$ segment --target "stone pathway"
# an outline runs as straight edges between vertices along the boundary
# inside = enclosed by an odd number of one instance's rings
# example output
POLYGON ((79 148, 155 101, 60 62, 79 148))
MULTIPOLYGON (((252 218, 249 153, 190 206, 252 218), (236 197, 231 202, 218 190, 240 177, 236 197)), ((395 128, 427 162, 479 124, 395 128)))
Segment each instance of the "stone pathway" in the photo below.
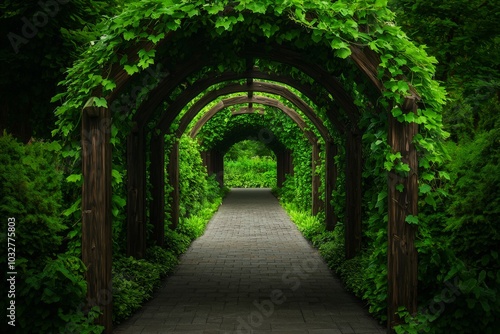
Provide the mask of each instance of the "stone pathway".
POLYGON ((385 333, 385 329, 371 318, 360 302, 344 291, 338 279, 333 276, 315 249, 305 240, 268 189, 233 189, 209 224, 204 235, 194 242, 183 256, 174 274, 166 280, 165 286, 140 311, 113 332, 118 334, 153 333, 257 334, 261 333, 286 334, 303 333, 316 334, 385 333))

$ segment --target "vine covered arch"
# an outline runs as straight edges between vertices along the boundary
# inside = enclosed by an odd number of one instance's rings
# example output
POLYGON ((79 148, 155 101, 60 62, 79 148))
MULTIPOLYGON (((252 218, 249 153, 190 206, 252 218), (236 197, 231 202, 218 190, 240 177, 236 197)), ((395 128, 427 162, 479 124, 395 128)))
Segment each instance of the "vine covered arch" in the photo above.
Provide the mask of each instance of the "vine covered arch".
MULTIPOLYGON (((316 167, 320 164, 319 147, 320 144, 314 132, 310 131, 301 115, 300 115, 291 108, 285 105, 278 100, 263 96, 253 95, 251 96, 237 96, 221 100, 200 118, 192 128, 189 135, 194 139, 202 127, 214 117, 217 113, 226 108, 242 104, 248 104, 248 107, 236 113, 233 112, 233 116, 248 113, 253 113, 257 110, 253 106, 256 104, 275 108, 279 110, 289 117, 299 128, 307 139, 312 148, 311 164, 312 168, 312 214, 316 215, 320 210, 323 205, 320 200, 319 188, 320 186, 320 180, 319 175, 315 175, 316 167)), ((285 175, 290 173, 291 165, 284 161, 290 161, 290 152, 282 150, 274 152, 278 160, 277 164, 278 168, 277 175, 277 186, 281 188, 285 179, 285 175)), ((178 131, 183 133, 186 128, 182 126, 184 118, 187 118, 184 123, 185 125, 191 118, 188 111, 184 116, 180 123, 178 131)), ((328 134, 328 131, 321 123, 318 130, 320 134, 328 134)), ((258 139, 264 142, 271 140, 262 135, 259 131, 258 139)), ((326 210, 333 210, 333 206, 329 205, 326 210)), ((323 140, 330 140, 329 136, 325 136, 323 140)), ((325 193, 331 193, 331 189, 327 189, 325 193)), ((329 196, 326 194, 327 202, 329 202, 329 196)))
MULTIPOLYGON (((68 90, 54 98, 63 102, 56 112, 59 117, 58 133, 69 141, 81 139, 81 145, 68 145, 68 156, 82 157, 82 258, 87 267, 88 295, 102 307, 103 314, 99 320, 111 332, 111 302, 102 298, 111 288, 111 244, 112 144, 117 152, 127 146, 129 165, 127 174, 140 176, 128 181, 128 222, 144 224, 146 159, 144 149, 150 139, 152 146, 162 144, 153 131, 158 125, 166 130, 178 114, 169 115, 169 109, 181 111, 194 99, 182 93, 192 85, 197 92, 224 81, 251 86, 258 75, 252 70, 257 65, 262 72, 274 77, 285 74, 294 77, 305 86, 309 85, 319 114, 330 133, 346 139, 346 160, 356 168, 347 168, 346 173, 360 174, 362 138, 373 139, 370 155, 374 157, 378 177, 388 180, 380 190, 381 199, 387 197, 388 320, 390 328, 400 321, 395 312, 403 306, 411 313, 416 312, 417 256, 413 241, 417 226, 419 184, 432 182, 435 173, 430 166, 442 158, 433 142, 442 137, 440 109, 445 94, 432 78, 434 73, 433 58, 412 43, 393 21, 395 15, 386 8, 386 1, 364 0, 327 2, 266 0, 261 2, 221 0, 217 2, 145 0, 128 5, 123 13, 104 23, 102 37, 89 48, 69 71, 65 84, 68 90), (81 125, 81 136, 73 135, 81 125)), ((351 203, 361 202, 361 184, 350 184, 348 188, 353 190, 351 203)), ((357 177, 346 175, 351 181, 357 177)), ((361 217, 348 217, 357 221, 361 217)))

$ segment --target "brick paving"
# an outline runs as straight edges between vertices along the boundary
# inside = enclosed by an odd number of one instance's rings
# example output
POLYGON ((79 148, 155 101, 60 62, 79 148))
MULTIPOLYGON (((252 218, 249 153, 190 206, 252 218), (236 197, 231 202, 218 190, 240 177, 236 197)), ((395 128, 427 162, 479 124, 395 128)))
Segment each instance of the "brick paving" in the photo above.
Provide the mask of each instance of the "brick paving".
POLYGON ((114 334, 178 333, 203 334, 258 334, 262 333, 283 334, 307 333, 311 334, 386 333, 385 329, 371 318, 360 302, 343 289, 339 280, 333 276, 315 249, 305 240, 268 189, 232 189, 222 205, 209 224, 204 235, 195 241, 183 256, 174 274, 166 280, 164 285, 151 301, 130 319, 116 328, 114 334))

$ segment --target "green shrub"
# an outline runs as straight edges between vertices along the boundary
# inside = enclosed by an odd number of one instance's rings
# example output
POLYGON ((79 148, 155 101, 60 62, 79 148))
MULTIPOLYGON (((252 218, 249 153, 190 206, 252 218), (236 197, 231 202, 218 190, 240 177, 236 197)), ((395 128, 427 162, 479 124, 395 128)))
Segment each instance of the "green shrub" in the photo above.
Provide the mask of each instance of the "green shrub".
POLYGON ((154 246, 147 249, 145 258, 148 261, 158 267, 160 273, 160 277, 164 277, 173 271, 175 267, 178 263, 177 257, 171 252, 161 247, 157 246, 154 246))
POLYGON ((276 162, 270 157, 260 157, 247 158, 243 157, 236 160, 226 160, 224 164, 225 169, 224 174, 224 182, 227 187, 232 188, 271 188, 276 186, 276 175, 277 171, 276 162))
POLYGON ((119 323, 130 316, 133 312, 140 308, 144 302, 152 297, 153 291, 160 286, 161 279, 173 271, 178 262, 176 256, 170 252, 158 246, 154 246, 147 249, 145 259, 138 260, 131 257, 118 257, 114 260, 112 273, 113 277, 113 323, 119 323))
MULTIPOLYGON (((9 136, 5 135, 0 138, 0 216, 5 218, 1 222, 0 240, 2 244, 7 245, 7 217, 15 218, 16 271, 19 273, 16 281, 16 328, 18 333, 31 333, 34 328, 43 333, 59 333, 65 331, 83 333, 100 333, 102 328, 92 324, 96 312, 87 313, 85 309, 86 285, 83 274, 85 269, 80 259, 69 254, 63 243, 64 235, 67 229, 61 217, 62 205, 62 174, 58 167, 59 158, 57 152, 60 147, 57 143, 46 143, 36 142, 26 145, 22 145, 9 136)), ((6 268, 6 257, 1 257, 0 265, 6 268)), ((2 305, 9 301, 2 299, 2 305)))
POLYGON ((180 233, 176 230, 173 230, 166 226, 165 231, 165 244, 167 249, 177 256, 184 253, 189 247, 191 243, 192 239, 188 236, 184 234, 180 233))
MULTIPOLYGON (((62 232, 66 229, 60 216, 62 197, 61 189, 62 175, 53 164, 57 157, 50 149, 50 144, 35 143, 24 146, 9 136, 1 136, 0 141, 0 209, 0 216, 6 218, 2 220, 2 228, 7 224, 6 217, 12 217, 16 219, 16 251, 17 260, 24 259, 29 260, 31 268, 36 267, 40 270, 45 264, 45 260, 59 250, 62 240, 62 232)), ((6 228, 1 229, 0 234, 2 241, 6 241, 6 228)), ((7 259, 1 258, 2 263, 7 259)))

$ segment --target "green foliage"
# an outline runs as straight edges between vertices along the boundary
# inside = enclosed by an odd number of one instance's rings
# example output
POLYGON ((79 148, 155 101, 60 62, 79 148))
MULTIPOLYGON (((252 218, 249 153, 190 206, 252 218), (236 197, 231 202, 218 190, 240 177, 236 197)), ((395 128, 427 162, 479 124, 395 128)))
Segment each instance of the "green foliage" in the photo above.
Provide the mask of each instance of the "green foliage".
MULTIPOLYGON (((8 135, 3 135, 0 139, 0 196, 3 200, 0 204, 0 214, 4 217, 13 217, 17 219, 16 231, 19 236, 17 244, 18 248, 17 257, 22 258, 29 258, 42 266, 46 256, 51 256, 58 248, 62 241, 62 232, 65 228, 58 213, 61 209, 62 194, 61 190, 62 174, 54 166, 54 155, 49 148, 48 144, 36 143, 26 146, 18 143, 8 135)), ((5 228, 2 232, 2 240, 6 239, 5 228)))
MULTIPOLYGON (((106 105, 101 97, 114 94, 116 84, 107 78, 105 68, 123 68, 132 78, 130 89, 147 79, 153 66, 165 65, 171 69, 184 62, 196 51, 187 41, 196 33, 196 39, 206 46, 204 53, 213 55, 215 65, 208 64, 203 70, 183 79, 182 85, 164 94, 165 101, 175 101, 184 88, 205 77, 206 73, 245 72, 246 62, 238 57, 244 48, 256 41, 269 41, 268 47, 276 43, 302 53, 329 71, 355 100, 360 112, 360 131, 363 135, 364 158, 363 199, 364 246, 366 250, 359 259, 341 261, 341 238, 316 231, 313 222, 304 228, 307 233, 325 241, 325 253, 332 252, 332 263, 336 263, 353 288, 371 303, 371 309, 383 319, 387 295, 386 264, 387 172, 408 173, 408 168, 399 152, 392 152, 387 140, 387 113, 391 112, 400 122, 413 122, 419 124, 420 134, 414 138, 420 157, 420 189, 426 200, 421 205, 433 206, 440 205, 438 184, 445 175, 440 166, 447 158, 439 142, 448 135, 442 129, 441 109, 445 99, 445 92, 434 80, 436 59, 427 55, 423 47, 415 46, 401 29, 394 24, 395 14, 386 8, 386 1, 361 0, 328 2, 306 1, 267 1, 263 3, 222 1, 207 6, 205 1, 169 2, 149 0, 130 3, 124 12, 102 24, 102 38, 96 41, 68 71, 68 76, 63 83, 68 89, 53 100, 63 104, 57 109, 58 128, 54 133, 66 138, 66 155, 77 160, 80 152, 74 141, 83 105, 92 97, 95 104, 106 105), (385 85, 382 94, 373 99, 370 81, 363 77, 351 61, 344 61, 357 46, 376 52, 380 58, 379 77, 385 85), (400 107, 407 95, 418 94, 422 100, 417 114, 404 114, 400 107), (158 46, 154 50, 138 49, 136 57, 121 56, 141 42, 149 40, 158 46), (355 270, 356 266, 366 267, 363 284, 355 270), (102 90, 102 96, 93 95, 102 90), (169 64, 161 63, 168 58, 169 64)), ((311 205, 311 148, 293 122, 266 107, 264 115, 256 114, 233 116, 229 111, 221 112, 208 122, 199 136, 203 149, 219 148, 222 153, 238 140, 259 138, 265 129, 273 135, 268 143, 271 148, 292 150, 294 169, 279 193, 282 201, 292 203, 305 212, 311 205)), ((181 183, 182 213, 190 217, 196 212, 206 193, 199 161, 190 162, 199 155, 188 144, 189 158, 181 163, 181 183)), ((343 140, 325 115, 330 106, 326 104, 313 107, 339 146, 339 153, 336 158, 339 174, 334 200, 335 211, 342 222, 345 202, 343 140)), ((127 106, 127 116, 114 118, 115 130, 111 139, 119 153, 114 165, 123 167, 123 146, 135 109, 158 83, 158 79, 143 89, 127 106)), ((172 253, 181 253, 199 230, 185 227, 190 224, 181 222, 179 231, 167 232, 167 237, 173 246, 172 253)), ((323 91, 306 75, 298 71, 281 71, 283 66, 259 60, 263 70, 272 73, 288 73, 310 87, 320 96, 323 91)), ((427 223, 420 215, 411 221, 425 228, 427 223)), ((341 111, 338 121, 344 123, 345 114, 341 111)), ((307 127, 316 131, 308 122, 307 127)), ((327 101, 335 100, 327 95, 327 101)))
MULTIPOLYGON (((80 332, 100 332, 98 327, 92 324, 92 314, 84 314, 79 306, 86 296, 86 284, 83 276, 84 266, 78 258, 64 252, 63 238, 67 227, 60 216, 62 197, 62 175, 58 165, 59 158, 57 152, 60 147, 57 143, 34 142, 26 146, 21 144, 8 135, 0 136, 0 215, 4 217, 0 239, 7 246, 7 218, 15 218, 15 225, 16 269, 18 276, 16 291, 17 327, 20 333, 32 332, 33 325, 45 332, 59 332, 64 330, 68 319, 72 319, 70 324, 80 332)), ((0 260, 3 267, 7 267, 5 257, 0 260)))
POLYGON ((206 168, 203 164, 200 153, 200 148, 197 142, 188 136, 182 136, 179 145, 179 174, 180 196, 180 217, 189 217, 193 215, 204 217, 200 212, 210 203, 216 202, 221 195, 221 190, 218 184, 213 177, 208 177, 206 168))
POLYGON ((159 287, 161 282, 160 280, 173 271, 178 262, 177 256, 171 252, 157 246, 154 246, 147 249, 146 255, 145 259, 137 260, 131 257, 124 257, 120 256, 115 258, 113 264, 113 323, 119 323, 130 316, 133 312, 140 308, 144 302, 152 297, 153 291, 159 287))
MULTIPOLYGON (((180 202, 180 222, 174 231, 168 224, 170 218, 166 216, 165 233, 165 248, 154 246, 147 248, 145 259, 138 260, 131 257, 127 258, 120 253, 116 255, 113 264, 113 322, 117 324, 125 320, 134 312, 140 308, 145 301, 151 298, 153 293, 160 285, 161 279, 173 271, 178 262, 178 256, 185 252, 193 240, 202 235, 209 220, 222 201, 222 193, 215 179, 207 177, 205 168, 201 160, 198 143, 187 136, 183 136, 180 140, 179 146, 180 202)), ((176 139, 168 138, 170 142, 176 139)))
POLYGON ((0 71, 6 75, 0 80, 0 99, 4 103, 3 107, 7 117, 0 131, 5 128, 26 143, 32 135, 38 138, 50 138, 50 132, 54 127, 55 119, 53 111, 55 106, 50 101, 54 95, 62 91, 56 84, 64 78, 66 68, 71 66, 83 49, 87 48, 93 40, 100 38, 100 32, 94 27, 106 16, 112 16, 120 10, 121 0, 104 1, 96 0, 50 1, 29 1, 5 0, 0 5, 0 34, 3 38, 3 43, 0 49, 0 71))
POLYGON ((173 230, 166 226, 165 235, 165 242, 167 249, 176 255, 179 255, 185 252, 189 247, 191 243, 192 239, 187 234, 180 233, 176 230, 173 230))
POLYGON ((276 186, 276 163, 273 152, 260 141, 244 140, 233 145, 224 156, 224 185, 229 188, 272 188, 276 186))
POLYGON ((466 257, 472 262, 480 261, 483 256, 489 253, 489 249, 500 249, 500 231, 497 225, 500 210, 500 127, 486 132, 478 133, 473 141, 467 144, 462 144, 451 153, 454 159, 451 165, 454 180, 456 180, 453 186, 452 203, 449 209, 451 216, 448 229, 453 232, 453 246, 461 255, 466 257))
POLYGON ((269 157, 257 157, 250 158, 242 158, 235 160, 227 160, 224 164, 225 169, 224 174, 224 185, 230 188, 272 188, 276 186, 276 161, 269 157))
POLYGON ((204 206, 194 215, 182 218, 177 229, 172 230, 167 226, 165 232, 165 248, 154 246, 147 249, 146 255, 145 259, 138 260, 131 257, 125 257, 122 255, 115 256, 113 263, 113 322, 117 324, 123 321, 141 307, 144 302, 151 298, 153 293, 160 285, 162 279, 173 271, 178 262, 178 256, 185 252, 193 240, 202 235, 209 220, 220 204, 221 198, 211 203, 205 202, 204 206))

